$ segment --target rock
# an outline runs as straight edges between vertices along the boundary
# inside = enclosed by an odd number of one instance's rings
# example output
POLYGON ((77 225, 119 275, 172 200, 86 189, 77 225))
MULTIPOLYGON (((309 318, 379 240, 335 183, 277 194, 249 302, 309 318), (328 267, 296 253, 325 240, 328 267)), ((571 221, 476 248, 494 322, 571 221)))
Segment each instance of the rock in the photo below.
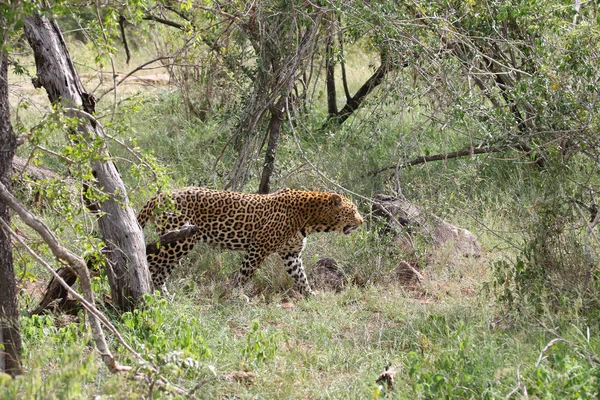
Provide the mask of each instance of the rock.
POLYGON ((421 283, 424 279, 421 273, 414 267, 406 261, 401 261, 399 265, 394 269, 394 278, 399 282, 405 285, 416 283, 421 283))
POLYGON ((481 253, 481 247, 474 234, 465 229, 457 227, 444 221, 436 215, 427 212, 421 207, 404 200, 383 194, 378 194, 373 197, 372 210, 372 216, 387 221, 384 228, 385 232, 408 232, 409 236, 418 233, 428 237, 436 248, 449 247, 453 250, 455 254, 467 257, 479 257, 481 253))
POLYGON ((434 243, 438 246, 446 245, 448 243, 454 246, 455 252, 466 257, 481 257, 481 247, 473 233, 465 229, 459 228, 441 220, 440 222, 435 228, 433 235, 434 243))
POLYGON ((315 289, 323 291, 332 291, 339 292, 345 287, 348 282, 348 280, 343 270, 333 258, 324 258, 317 261, 311 275, 311 281, 315 289))

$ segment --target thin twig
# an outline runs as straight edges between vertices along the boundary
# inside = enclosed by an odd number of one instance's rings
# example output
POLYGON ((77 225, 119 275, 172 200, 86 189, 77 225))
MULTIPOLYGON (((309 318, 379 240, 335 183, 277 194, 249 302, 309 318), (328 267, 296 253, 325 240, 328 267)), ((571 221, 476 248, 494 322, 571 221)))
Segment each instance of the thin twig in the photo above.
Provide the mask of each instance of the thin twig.
POLYGON ((122 83, 128 78, 132 75, 140 70, 142 70, 145 66, 149 65, 158 61, 170 59, 174 58, 174 54, 169 56, 161 56, 149 61, 142 64, 132 70, 122 78, 118 81, 116 83, 113 87, 107 89, 96 97, 98 102, 107 94, 114 90, 118 86, 122 83))

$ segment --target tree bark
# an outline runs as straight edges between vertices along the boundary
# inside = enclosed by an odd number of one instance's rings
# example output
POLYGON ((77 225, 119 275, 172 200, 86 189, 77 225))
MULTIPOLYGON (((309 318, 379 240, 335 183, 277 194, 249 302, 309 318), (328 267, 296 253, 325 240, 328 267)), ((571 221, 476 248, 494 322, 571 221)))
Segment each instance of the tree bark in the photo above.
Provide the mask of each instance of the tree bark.
MULTIPOLYGON (((21 364, 21 340, 19 318, 11 242, 9 234, 0 227, 0 371, 5 372, 13 377, 22 373, 21 364)), ((0 41, 0 180, 10 191, 10 184, 12 172, 12 159, 16 150, 16 138, 10 122, 7 79, 8 67, 8 55, 2 51, 3 41, 0 41)), ((9 207, 4 203, 0 201, 0 218, 10 225, 10 216, 9 207)))
POLYGON ((334 115, 330 115, 329 121, 334 121, 341 125, 360 107, 365 97, 373 91, 376 87, 380 85, 389 69, 387 63, 382 63, 379 68, 375 72, 347 102, 341 110, 334 115))
MULTIPOLYGON (((97 181, 92 184, 109 198, 98 205, 102 215, 99 218, 99 227, 103 240, 110 249, 107 256, 108 274, 113 300, 120 309, 127 310, 134 308, 142 300, 142 295, 151 291, 151 283, 146 261, 145 248, 142 231, 136 220, 135 214, 129 203, 124 184, 112 161, 92 161, 92 172, 97 181)), ((82 109, 89 116, 94 114, 95 102, 94 97, 86 93, 75 69, 58 25, 44 16, 32 15, 25 19, 25 35, 33 50, 37 69, 37 77, 34 81, 34 85, 43 86, 46 90, 52 104, 60 104, 64 107, 82 109)), ((76 134, 80 140, 90 141, 95 137, 102 136, 102 127, 91 117, 82 119, 76 134)), ((67 110, 66 115, 81 118, 82 113, 67 110)), ((106 151, 102 156, 107 157, 106 151)))
POLYGON ((337 106, 337 102, 335 78, 335 66, 333 50, 333 34, 331 31, 330 27, 326 41, 326 86, 328 110, 328 117, 332 118, 336 116, 338 112, 337 106))
POLYGON ((281 100, 271 109, 271 117, 268 128, 269 136, 268 145, 265 156, 265 161, 261 177, 258 194, 268 194, 270 191, 270 180, 275 168, 276 152, 280 141, 281 133, 281 129, 283 121, 283 112, 281 109, 281 100))

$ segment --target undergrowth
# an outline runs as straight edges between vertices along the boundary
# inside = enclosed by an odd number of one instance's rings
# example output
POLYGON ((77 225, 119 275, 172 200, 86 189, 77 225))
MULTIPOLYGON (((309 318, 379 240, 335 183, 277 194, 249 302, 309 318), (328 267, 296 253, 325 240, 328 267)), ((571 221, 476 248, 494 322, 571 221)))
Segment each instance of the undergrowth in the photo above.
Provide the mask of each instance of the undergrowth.
MULTIPOLYGON (((158 367, 162 375, 175 384, 190 388, 203 381, 197 397, 276 398, 479 398, 520 397, 525 387, 529 396, 560 398, 593 398, 598 395, 600 372, 596 357, 600 345, 597 327, 589 327, 580 319, 563 320, 549 316, 544 324, 529 318, 510 321, 502 320, 494 309, 478 298, 447 297, 436 302, 414 298, 401 287, 375 285, 361 288, 352 287, 338 294, 325 293, 315 298, 296 302, 293 308, 285 308, 281 301, 261 302, 216 301, 177 292, 174 302, 150 296, 142 309, 111 318, 126 340, 158 367), (375 383, 376 377, 389 367, 396 368, 393 388, 375 383)), ((124 397, 149 396, 152 389, 148 381, 132 382, 125 376, 109 375, 89 345, 89 337, 81 322, 57 328, 52 317, 24 317, 23 322, 27 373, 5 388, 1 398, 86 398, 96 395, 124 397)), ((135 359, 114 342, 121 361, 136 365, 135 359)), ((155 388, 153 394, 162 397, 168 394, 155 388)))

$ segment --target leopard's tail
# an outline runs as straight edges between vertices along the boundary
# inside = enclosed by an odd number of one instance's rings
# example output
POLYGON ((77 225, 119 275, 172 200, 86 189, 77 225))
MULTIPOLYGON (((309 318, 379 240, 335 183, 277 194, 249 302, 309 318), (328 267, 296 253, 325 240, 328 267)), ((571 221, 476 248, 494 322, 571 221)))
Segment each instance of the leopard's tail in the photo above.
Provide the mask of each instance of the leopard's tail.
POLYGON ((152 219, 153 212, 156 208, 159 201, 159 196, 156 196, 149 200, 146 204, 141 210, 137 216, 137 220, 140 225, 143 229, 148 220, 152 219))

